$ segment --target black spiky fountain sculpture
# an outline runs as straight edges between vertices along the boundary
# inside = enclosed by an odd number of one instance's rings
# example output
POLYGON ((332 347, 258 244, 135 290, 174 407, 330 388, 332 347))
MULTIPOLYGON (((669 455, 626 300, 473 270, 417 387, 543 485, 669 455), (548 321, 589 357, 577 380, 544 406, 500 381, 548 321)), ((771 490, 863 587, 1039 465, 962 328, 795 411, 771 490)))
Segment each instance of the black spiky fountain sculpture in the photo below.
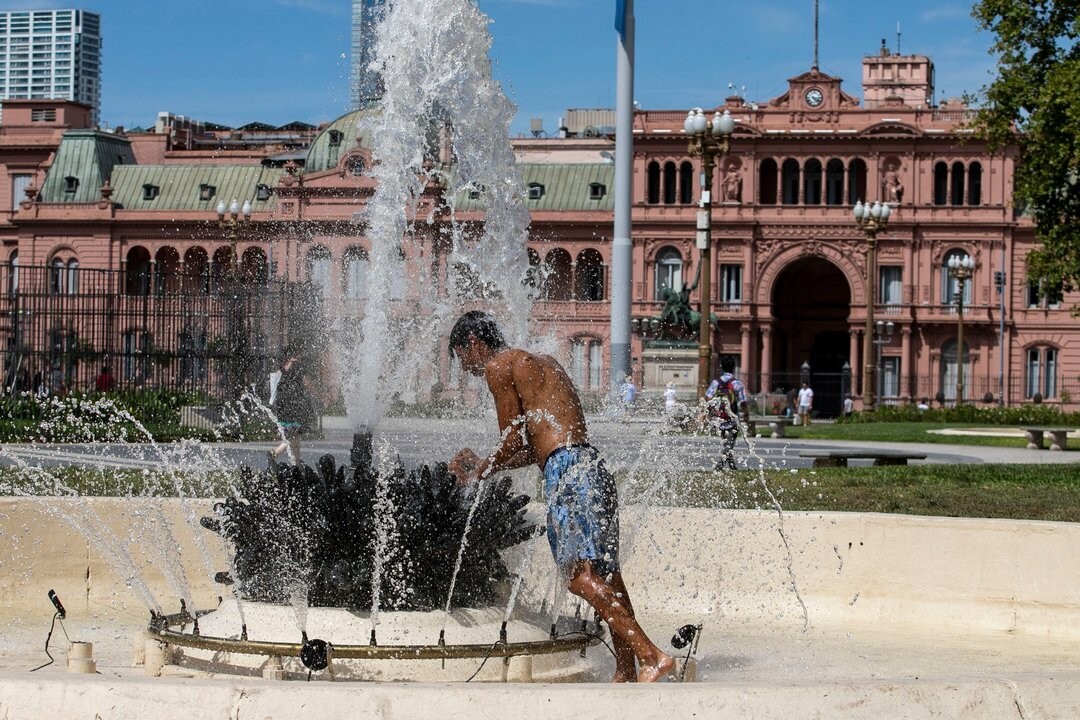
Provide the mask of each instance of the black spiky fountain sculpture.
MULTIPOLYGON (((150 633, 198 665, 219 668, 223 658, 268 656, 264 664, 245 666, 245 673, 259 666, 268 678, 321 670, 358 679, 454 679, 443 674, 496 656, 503 659, 488 669, 509 678, 512 658, 527 657, 518 674, 532 680, 538 667, 548 679, 560 658, 577 657, 598 639, 578 622, 571 635, 559 637, 546 619, 515 620, 510 629, 512 575, 501 552, 538 535, 539 527, 525 518, 529 496, 512 493, 511 477, 491 478, 475 486, 461 486, 443 463, 407 470, 400 462, 374 456, 371 433, 355 434, 349 465, 338 466, 332 455, 324 455, 315 466, 272 463, 264 472, 243 467, 235 496, 215 505, 215 515, 202 518, 202 526, 220 534, 235 549, 232 569, 217 574, 218 582, 234 586, 232 596, 212 612, 152 617, 150 633), (441 661, 433 672, 431 660, 441 661)), ((582 672, 580 661, 572 661, 572 675, 582 672)))
POLYGON ((290 603, 297 588, 305 588, 309 606, 372 608, 377 590, 379 607, 390 610, 429 610, 445 606, 472 502, 476 504, 450 602, 452 607, 481 607, 493 604, 510 574, 499 552, 530 538, 538 528, 524 518, 529 496, 512 494, 510 476, 486 482, 478 489, 462 487, 443 463, 408 470, 398 463, 375 467, 370 433, 356 433, 348 466, 337 466, 332 455, 324 455, 315 466, 275 464, 262 473, 243 467, 237 496, 216 505, 216 517, 203 518, 203 525, 221 533, 235 548, 234 573, 218 573, 221 581, 237 581, 243 599, 273 603, 290 603), (372 580, 377 568, 380 576, 378 589, 372 580))

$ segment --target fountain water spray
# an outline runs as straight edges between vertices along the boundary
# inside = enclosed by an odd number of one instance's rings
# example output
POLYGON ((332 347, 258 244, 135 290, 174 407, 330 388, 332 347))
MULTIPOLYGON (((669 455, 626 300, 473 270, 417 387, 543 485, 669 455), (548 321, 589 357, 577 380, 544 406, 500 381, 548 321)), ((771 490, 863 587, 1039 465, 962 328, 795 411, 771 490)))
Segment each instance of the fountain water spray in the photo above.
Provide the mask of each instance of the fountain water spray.
POLYGON ((432 387, 441 361, 441 337, 463 309, 485 308, 508 321, 512 343, 525 340, 530 301, 523 279, 528 269, 526 242, 530 218, 525 203, 525 189, 508 139, 514 108, 490 76, 488 20, 470 0, 450 0, 440 3, 391 2, 376 32, 375 54, 385 87, 380 113, 365 116, 360 129, 369 138, 375 163, 369 172, 378 185, 363 214, 365 233, 370 243, 369 289, 360 333, 336 333, 347 412, 354 423, 374 429, 395 392, 411 395, 423 384, 432 387), (460 223, 454 212, 469 189, 480 194, 482 225, 460 223), (394 298, 411 278, 416 310, 406 318, 394 312, 394 298), (446 286, 432 274, 436 257, 445 253, 446 286))

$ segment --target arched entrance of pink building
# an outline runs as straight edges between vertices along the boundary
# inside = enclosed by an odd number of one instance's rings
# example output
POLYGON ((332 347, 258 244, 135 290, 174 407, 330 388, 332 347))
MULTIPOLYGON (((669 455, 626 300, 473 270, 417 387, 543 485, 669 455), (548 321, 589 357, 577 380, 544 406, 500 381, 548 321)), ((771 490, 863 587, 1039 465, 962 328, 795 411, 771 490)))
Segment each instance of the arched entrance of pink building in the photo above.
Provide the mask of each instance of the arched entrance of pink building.
POLYGON ((771 297, 772 321, 772 340, 768 362, 770 390, 781 388, 785 392, 798 388, 809 370, 809 382, 814 392, 814 415, 833 417, 840 413, 844 393, 849 392, 850 373, 845 374, 845 364, 851 365, 850 350, 849 318, 851 307, 851 289, 845 274, 827 258, 815 256, 794 259, 780 271, 773 286, 771 297))

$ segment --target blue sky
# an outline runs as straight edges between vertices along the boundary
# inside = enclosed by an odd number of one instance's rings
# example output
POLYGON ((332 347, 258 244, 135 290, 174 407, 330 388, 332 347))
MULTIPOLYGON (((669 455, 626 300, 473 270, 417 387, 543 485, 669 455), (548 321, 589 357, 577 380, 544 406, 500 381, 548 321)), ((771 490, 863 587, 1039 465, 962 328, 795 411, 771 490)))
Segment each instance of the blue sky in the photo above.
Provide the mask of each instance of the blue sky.
MULTIPOLYGON (((79 7, 101 13, 104 39, 102 121, 112 126, 150 126, 161 109, 232 126, 258 120, 275 125, 297 120, 315 123, 332 120, 347 109, 349 76, 350 0, 88 0, 80 5, 34 0, 0 0, 0 9, 79 7)), ((636 0, 637 50, 635 97, 644 108, 675 109, 719 104, 728 93, 728 83, 745 88, 748 99, 762 102, 785 91, 787 78, 809 69, 813 55, 813 0, 636 0)), ((615 106, 615 61, 614 0, 479 0, 480 8, 492 18, 494 72, 519 110, 512 131, 524 134, 532 117, 543 117, 545 129, 553 131, 565 109, 615 106)), ((992 37, 977 30, 967 3, 931 0, 849 2, 822 0, 820 30, 820 68, 845 79, 845 90, 859 96, 861 56, 878 52, 882 38, 895 51, 897 22, 902 26, 901 52, 931 55, 936 65, 937 99, 977 91, 989 82, 994 63, 988 52, 992 37)))

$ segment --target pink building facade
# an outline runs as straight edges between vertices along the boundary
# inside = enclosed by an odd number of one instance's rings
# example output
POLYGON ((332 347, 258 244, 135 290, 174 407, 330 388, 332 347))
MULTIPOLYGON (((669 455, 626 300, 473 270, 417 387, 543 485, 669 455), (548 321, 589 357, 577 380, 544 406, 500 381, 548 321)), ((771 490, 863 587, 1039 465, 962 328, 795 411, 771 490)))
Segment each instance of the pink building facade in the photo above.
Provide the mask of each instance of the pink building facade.
MULTIPOLYGON (((818 385, 825 414, 839 408, 843 393, 860 396, 868 293, 866 237, 856 226, 850 209, 856 200, 889 202, 890 226, 878 235, 875 318, 893 325, 874 347, 880 382, 876 393, 885 403, 955 398, 958 363, 963 367, 965 400, 1070 403, 1080 388, 1080 334, 1069 310, 1080 298, 1029 284, 1025 258, 1035 245, 1033 225, 1011 205, 1015 150, 991 153, 964 127, 971 114, 957 103, 933 104, 933 66, 926 57, 883 55, 864 58, 862 102, 845 92, 839 79, 814 70, 790 79, 787 93, 762 103, 732 96, 722 105, 737 121, 727 157, 719 159, 714 184, 711 312, 719 318, 713 358, 731 354, 754 393, 786 389, 806 374, 818 385), (964 347, 957 351, 957 285, 944 270, 950 256, 972 256, 977 267, 964 290, 964 347)), ((303 154, 285 146, 186 150, 155 134, 125 135, 89 130, 73 104, 53 103, 59 114, 5 111, 0 143, 0 236, 7 306, 0 309, 0 351, 12 354, 15 268, 43 267, 44 293, 79 295, 78 274, 105 268, 119 273, 113 292, 119 296, 211 291, 239 256, 242 277, 254 285, 272 278, 310 279, 336 298, 358 294, 370 248, 357 215, 375 188, 365 172, 372 158, 357 130, 361 112, 344 116, 321 130, 303 154), (215 206, 235 198, 252 200, 251 220, 230 230, 219 227, 215 206)), ((607 387, 614 178, 610 136, 514 140, 532 214, 529 259, 541 270, 533 316, 538 332, 554 331, 574 378, 585 393, 603 394, 607 387)), ((699 259, 694 243, 701 160, 690 156, 682 126, 687 111, 640 110, 634 124, 632 313, 640 329, 663 308, 662 290, 693 285, 699 259)), ((644 329, 632 339, 633 372, 646 393, 657 393, 671 380, 690 398, 696 383, 696 352, 657 344, 644 329)), ((435 222, 413 249, 435 278, 447 278, 447 253, 435 222)), ((469 198, 461 199, 462 218, 479 217, 469 198)), ((435 187, 422 202, 434 209, 441 200, 435 187)), ((418 287, 404 287, 402 299, 418 294, 418 287)), ((146 346, 134 340, 123 354, 146 346)))

